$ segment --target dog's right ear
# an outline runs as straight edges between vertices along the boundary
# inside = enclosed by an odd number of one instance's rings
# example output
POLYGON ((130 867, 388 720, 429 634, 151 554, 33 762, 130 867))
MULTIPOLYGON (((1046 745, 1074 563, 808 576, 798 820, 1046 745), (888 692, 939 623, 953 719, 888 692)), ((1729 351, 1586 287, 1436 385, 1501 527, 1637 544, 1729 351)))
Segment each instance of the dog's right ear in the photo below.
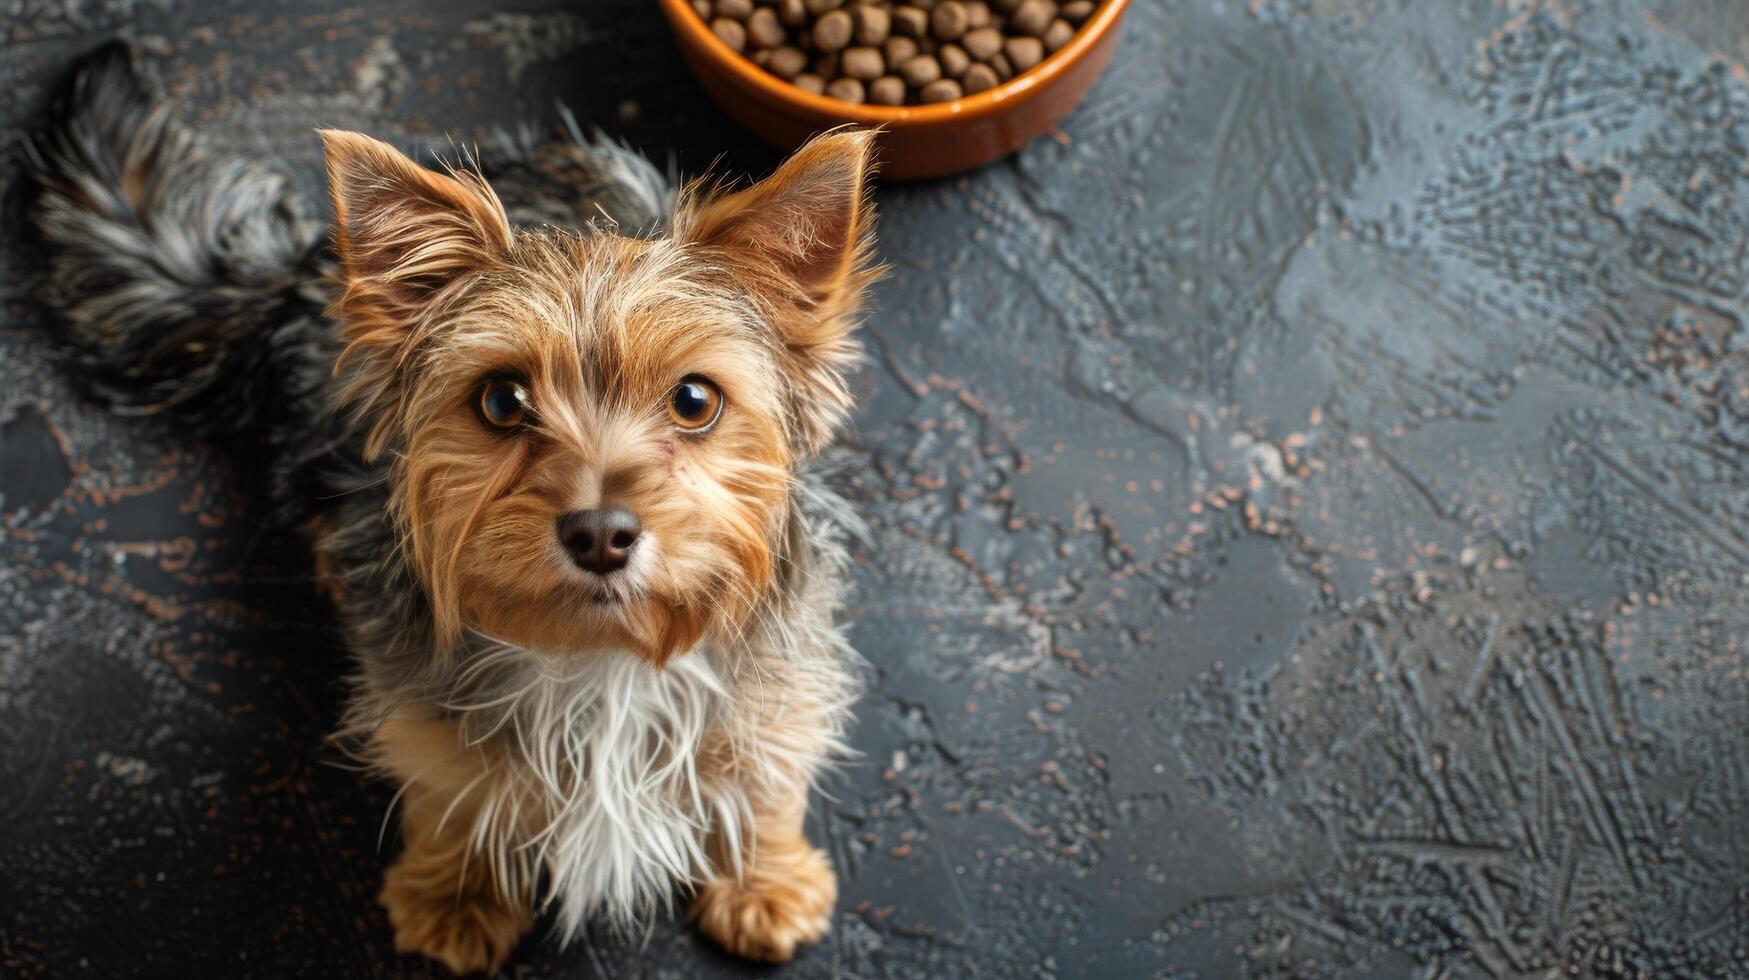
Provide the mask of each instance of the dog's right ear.
POLYGON ((443 296, 495 266, 510 247, 513 232, 501 203, 481 177, 471 173, 444 174, 422 167, 386 143, 357 133, 322 130, 335 221, 336 245, 346 278, 340 305, 345 349, 338 363, 352 370, 342 396, 358 412, 376 422, 364 448, 372 458, 385 446, 390 429, 390 414, 416 345, 435 325, 443 296))
POLYGON ((379 298, 395 306, 423 303, 459 275, 488 265, 508 248, 512 232, 502 205, 482 179, 465 171, 453 176, 423 168, 386 143, 358 133, 322 129, 330 191, 336 220, 338 250, 349 281, 381 293, 379 298))

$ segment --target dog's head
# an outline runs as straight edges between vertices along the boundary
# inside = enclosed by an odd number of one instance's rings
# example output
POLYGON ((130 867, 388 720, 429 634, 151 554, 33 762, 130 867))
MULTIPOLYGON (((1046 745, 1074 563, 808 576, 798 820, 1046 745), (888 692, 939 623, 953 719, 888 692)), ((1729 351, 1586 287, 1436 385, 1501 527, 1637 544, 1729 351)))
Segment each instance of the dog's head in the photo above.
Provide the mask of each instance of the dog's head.
POLYGON ((367 427, 366 456, 389 455, 394 517, 445 642, 469 629, 548 653, 624 648, 659 663, 714 631, 731 631, 751 613, 772 579, 794 462, 828 441, 848 409, 842 372, 858 352, 851 335, 870 269, 869 133, 843 132, 817 138, 761 183, 737 192, 691 192, 682 202, 669 237, 645 240, 593 229, 575 233, 515 230, 491 189, 474 174, 427 171, 382 142, 352 133, 324 132, 345 288, 337 309, 344 325, 343 400, 367 427))

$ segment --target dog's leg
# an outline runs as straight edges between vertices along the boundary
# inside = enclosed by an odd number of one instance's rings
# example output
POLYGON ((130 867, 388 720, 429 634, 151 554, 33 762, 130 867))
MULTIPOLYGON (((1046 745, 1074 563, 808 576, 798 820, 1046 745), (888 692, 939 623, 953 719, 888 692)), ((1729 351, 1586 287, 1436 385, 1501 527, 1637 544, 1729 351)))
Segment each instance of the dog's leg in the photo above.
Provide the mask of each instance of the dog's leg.
POLYGON ((755 810, 752 830, 743 835, 741 874, 737 877, 721 840, 712 845, 717 867, 703 882, 690 910, 698 928, 736 956, 767 962, 786 962, 792 958, 799 944, 817 941, 826 934, 837 895, 837 880, 824 852, 811 846, 803 832, 807 790, 804 784, 789 798, 755 810))
POLYGON ((403 852, 387 872, 379 900, 389 914, 398 952, 417 952, 440 962, 459 975, 482 971, 495 973, 533 923, 527 875, 495 867, 489 854, 481 854, 471 839, 480 810, 496 787, 487 752, 464 746, 453 724, 443 720, 395 720, 382 727, 374 745, 391 770, 409 782, 402 801, 403 852))

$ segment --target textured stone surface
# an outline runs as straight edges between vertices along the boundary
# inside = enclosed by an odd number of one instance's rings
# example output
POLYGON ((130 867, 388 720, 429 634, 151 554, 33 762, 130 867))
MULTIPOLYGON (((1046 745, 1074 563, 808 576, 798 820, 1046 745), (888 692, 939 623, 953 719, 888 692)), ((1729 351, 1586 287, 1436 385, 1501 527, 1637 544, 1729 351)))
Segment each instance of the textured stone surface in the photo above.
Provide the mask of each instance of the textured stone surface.
MULTIPOLYGON (((1197 0, 1136 0, 1111 71, 1057 138, 963 180, 882 189, 882 255, 895 266, 871 323, 844 480, 876 529, 859 567, 855 638, 875 668, 850 765, 815 814, 845 881, 832 937, 788 970, 794 976, 1719 977, 1749 972, 1749 686, 1742 647, 1749 630, 1749 153, 1749 14, 1738 0, 1197 0)), ((360 782, 327 744, 344 667, 298 543, 260 528, 249 461, 83 405, 50 354, 7 197, 0 356, 0 973, 426 976, 428 965, 395 957, 373 892, 395 840, 379 834, 390 791, 360 782)), ((275 155, 315 189, 315 124, 363 128, 404 142, 482 139, 507 119, 550 126, 554 98, 660 158, 758 171, 772 163, 701 100, 648 2, 344 6, 0 0, 0 116, 6 181, 50 87, 73 56, 117 32, 144 42, 189 117, 244 152, 275 155)), ((518 976, 751 976, 670 920, 632 938, 596 934, 566 952, 530 941, 512 963, 518 976)))

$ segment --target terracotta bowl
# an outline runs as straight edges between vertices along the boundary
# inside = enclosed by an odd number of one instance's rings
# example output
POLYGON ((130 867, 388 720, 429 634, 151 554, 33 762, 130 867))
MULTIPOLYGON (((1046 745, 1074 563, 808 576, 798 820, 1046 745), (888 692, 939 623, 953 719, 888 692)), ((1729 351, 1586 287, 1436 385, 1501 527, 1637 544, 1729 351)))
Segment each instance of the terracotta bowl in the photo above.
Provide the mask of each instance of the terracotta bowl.
POLYGON ((780 149, 793 149, 812 135, 845 124, 886 127, 880 139, 881 177, 889 179, 919 179, 965 172, 1007 155, 1051 128, 1078 104, 1110 59, 1129 0, 1104 0, 1067 45, 1032 69, 992 89, 949 102, 923 106, 855 105, 802 91, 758 67, 720 41, 685 0, 659 0, 683 55, 709 95, 736 121, 780 149))

